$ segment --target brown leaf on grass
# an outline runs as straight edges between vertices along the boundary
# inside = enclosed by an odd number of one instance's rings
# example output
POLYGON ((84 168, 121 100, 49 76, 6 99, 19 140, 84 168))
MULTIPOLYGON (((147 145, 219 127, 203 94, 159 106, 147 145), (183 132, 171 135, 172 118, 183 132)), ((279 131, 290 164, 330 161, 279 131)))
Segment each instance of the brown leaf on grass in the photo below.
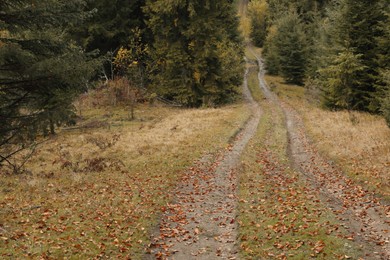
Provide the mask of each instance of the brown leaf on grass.
POLYGON ((316 254, 320 254, 324 249, 325 247, 325 243, 321 240, 319 241, 317 241, 312 249, 316 254))
POLYGON ((195 227, 194 232, 196 235, 200 234, 200 232, 198 228, 196 228, 195 227))

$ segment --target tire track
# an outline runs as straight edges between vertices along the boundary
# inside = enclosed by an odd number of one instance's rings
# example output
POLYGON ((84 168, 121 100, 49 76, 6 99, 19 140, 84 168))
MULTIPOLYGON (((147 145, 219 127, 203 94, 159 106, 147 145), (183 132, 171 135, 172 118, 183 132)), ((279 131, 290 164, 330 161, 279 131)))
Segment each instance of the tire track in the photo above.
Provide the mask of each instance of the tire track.
POLYGON ((241 153, 250 139, 255 134, 261 115, 261 111, 258 105, 253 99, 248 88, 247 78, 248 69, 245 74, 243 86, 243 94, 252 112, 251 117, 226 151, 221 152, 216 158, 207 154, 186 172, 175 192, 173 202, 162 209, 163 213, 159 229, 153 236, 148 259, 238 259, 236 212, 237 200, 236 194, 237 182, 236 169, 239 163, 241 153))
POLYGON ((332 209, 335 214, 337 215, 343 226, 351 230, 354 235, 353 239, 357 241, 362 247, 366 253, 366 259, 390 259, 390 205, 386 205, 375 197, 375 194, 369 192, 345 176, 342 171, 319 154, 311 143, 305 132, 304 124, 298 113, 291 107, 287 104, 279 100, 277 96, 269 90, 264 79, 265 71, 262 59, 257 56, 255 52, 251 50, 257 60, 259 68, 258 78, 259 80, 259 86, 268 100, 281 108, 285 116, 286 124, 289 140, 288 154, 293 165, 296 170, 301 173, 302 178, 306 179, 312 186, 318 190, 319 196, 325 205, 332 209))

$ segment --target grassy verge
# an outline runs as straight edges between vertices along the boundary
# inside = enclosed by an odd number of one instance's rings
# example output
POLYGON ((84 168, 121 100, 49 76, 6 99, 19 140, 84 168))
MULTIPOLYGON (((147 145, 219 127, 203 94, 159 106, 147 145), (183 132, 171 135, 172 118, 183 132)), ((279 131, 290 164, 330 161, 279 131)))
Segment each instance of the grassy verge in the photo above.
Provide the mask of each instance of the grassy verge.
POLYGON ((300 87, 283 84, 283 80, 278 77, 267 76, 267 82, 274 88, 274 92, 278 94, 280 98, 298 110, 303 117, 308 132, 317 147, 321 152, 334 161, 353 179, 369 189, 374 191, 383 197, 385 200, 390 201, 390 130, 382 117, 359 112, 337 111, 329 111, 321 109, 306 101, 304 88, 300 87))
POLYGON ((257 83, 257 71, 253 70, 248 79, 249 86, 255 98, 261 105, 264 112, 256 134, 250 142, 242 155, 242 170, 240 174, 239 199, 239 231, 241 243, 240 248, 241 258, 246 259, 307 259, 311 258, 324 259, 340 259, 358 256, 359 252, 348 238, 348 233, 340 227, 333 214, 323 206, 318 198, 315 190, 311 189, 309 185, 302 181, 297 174, 290 169, 286 153, 287 143, 287 135, 284 123, 283 113, 274 105, 263 99, 257 83))
POLYGON ((127 121, 128 112, 122 109, 95 109, 83 111, 85 119, 82 124, 95 128, 76 129, 62 132, 43 145, 39 149, 27 166, 30 173, 18 176, 0 175, 0 258, 18 259, 23 258, 94 258, 141 259, 149 242, 149 234, 157 223, 161 207, 171 200, 171 190, 175 186, 180 174, 204 153, 212 153, 226 146, 229 139, 251 114, 243 103, 218 109, 187 110, 158 107, 139 106, 137 110, 138 119, 134 121, 127 121))

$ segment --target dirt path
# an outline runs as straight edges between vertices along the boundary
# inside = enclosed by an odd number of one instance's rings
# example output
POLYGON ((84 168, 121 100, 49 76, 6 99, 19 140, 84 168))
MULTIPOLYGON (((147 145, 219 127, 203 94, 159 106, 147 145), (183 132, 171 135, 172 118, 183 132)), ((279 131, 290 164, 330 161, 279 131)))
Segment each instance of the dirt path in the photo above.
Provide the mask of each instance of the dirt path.
MULTIPOLYGON (((240 155, 245 146, 256 131, 261 115, 261 110, 256 102, 252 98, 248 89, 246 72, 244 83, 244 95, 250 105, 253 115, 228 148, 217 155, 206 155, 184 174, 179 185, 174 192, 173 202, 162 209, 163 213, 159 228, 153 236, 148 259, 238 259, 237 225, 236 221, 237 191, 237 178, 236 169, 239 162, 240 155)), ((269 90, 264 79, 265 72, 261 58, 257 57, 259 68, 259 85, 267 99, 273 104, 275 108, 280 107, 284 113, 289 142, 288 153, 292 164, 301 176, 309 185, 310 190, 314 190, 324 205, 333 210, 342 226, 348 229, 352 235, 350 239, 355 240, 361 247, 365 253, 364 259, 390 259, 389 240, 389 228, 390 207, 375 198, 374 194, 369 192, 349 179, 336 167, 317 152, 314 146, 306 135, 304 125, 300 116, 293 108, 279 100, 277 96, 269 90)), ((278 184, 282 184, 286 176, 273 176, 278 184)))
POLYGON ((319 154, 306 135, 303 122, 298 113, 291 107, 287 104, 280 101, 268 88, 264 79, 265 70, 264 69, 263 61, 253 52, 258 61, 259 67, 259 85, 267 99, 268 99, 277 106, 281 107, 286 119, 286 123, 289 139, 289 156, 295 169, 299 171, 302 177, 310 183, 312 187, 316 188, 323 203, 333 210, 333 212, 337 215, 343 226, 350 230, 354 235, 351 239, 356 240, 361 246, 366 254, 364 259, 390 259, 390 205, 384 205, 374 195, 355 183, 344 175, 340 170, 319 154))
POLYGON ((250 106, 252 116, 230 146, 216 157, 207 155, 198 162, 186 173, 175 191, 174 202, 163 208, 163 214, 159 229, 153 237, 149 259, 214 259, 218 258, 227 259, 238 259, 237 251, 236 196, 237 179, 236 171, 241 153, 245 146, 256 131, 261 115, 260 107, 252 98, 247 85, 247 71, 243 85, 244 95, 250 106))

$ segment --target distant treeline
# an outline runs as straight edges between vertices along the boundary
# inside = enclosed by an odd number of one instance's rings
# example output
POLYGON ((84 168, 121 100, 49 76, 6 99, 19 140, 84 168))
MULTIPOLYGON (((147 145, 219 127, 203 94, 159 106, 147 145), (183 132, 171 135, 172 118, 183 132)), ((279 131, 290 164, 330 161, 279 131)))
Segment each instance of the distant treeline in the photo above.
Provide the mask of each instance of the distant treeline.
POLYGON ((249 13, 252 21, 251 36, 256 46, 263 47, 268 73, 280 75, 289 83, 305 85, 315 93, 323 106, 333 110, 342 109, 366 111, 383 114, 390 126, 390 33, 390 9, 388 0, 252 0, 249 6, 249 13))

